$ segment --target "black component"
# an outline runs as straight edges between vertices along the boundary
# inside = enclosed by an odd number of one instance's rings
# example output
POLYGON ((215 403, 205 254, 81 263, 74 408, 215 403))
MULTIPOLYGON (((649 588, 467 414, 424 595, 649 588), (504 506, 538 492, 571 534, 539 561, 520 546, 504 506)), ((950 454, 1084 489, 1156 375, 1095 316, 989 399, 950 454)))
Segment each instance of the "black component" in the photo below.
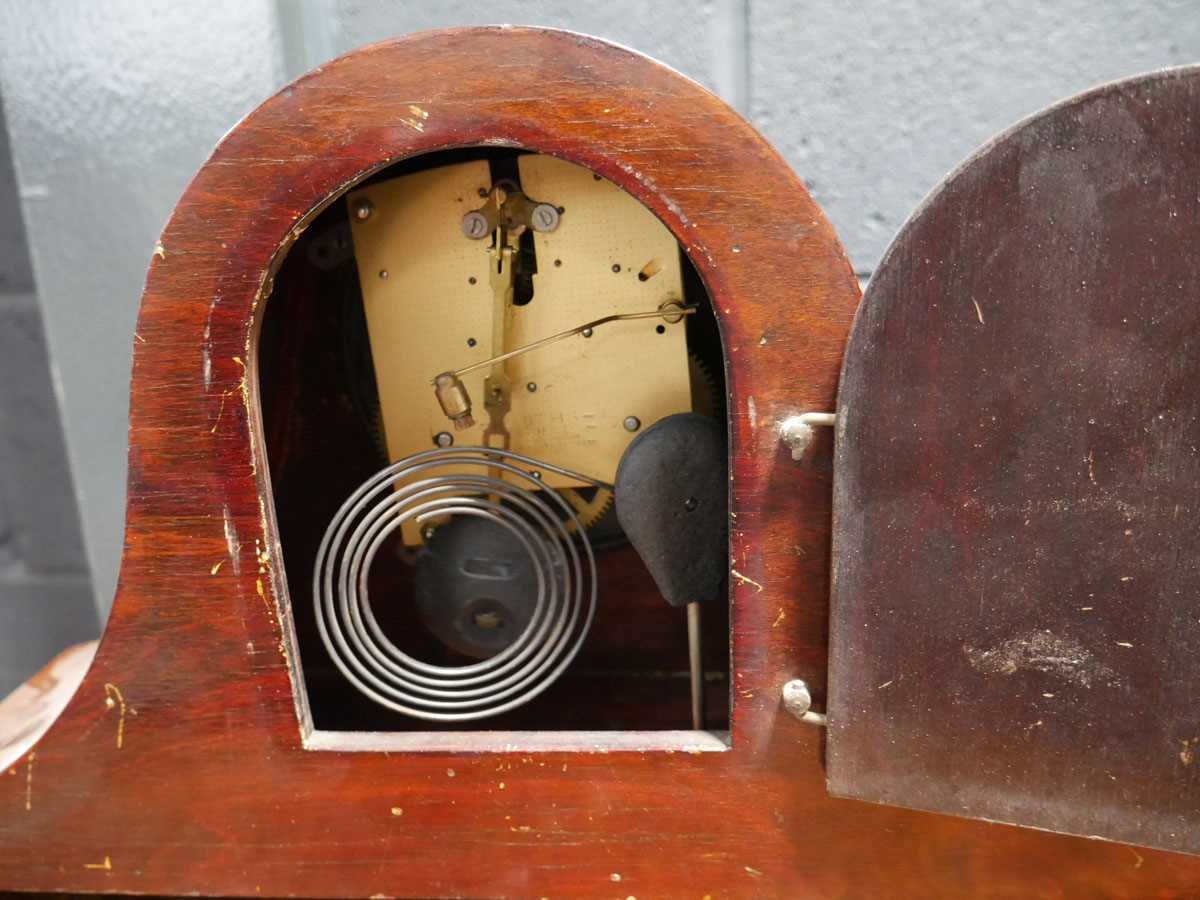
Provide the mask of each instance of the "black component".
POLYGON ((423 622, 438 639, 453 650, 474 658, 490 658, 516 641, 533 616, 539 587, 533 560, 515 534, 496 522, 474 516, 457 516, 435 529, 417 559, 415 582, 416 608, 423 622))
POLYGON ((691 412, 667 416, 645 430, 630 443, 619 464, 615 484, 616 515, 628 539, 640 555, 664 598, 673 607, 717 598, 727 570, 728 477, 724 429, 717 421, 691 412))
POLYGON ((514 278, 512 300, 513 306, 520 306, 527 305, 534 298, 534 281, 533 276, 538 272, 534 239, 532 230, 526 229, 518 239, 518 250, 513 259, 513 272, 514 278))
POLYGON ((353 244, 349 223, 344 220, 331 226, 315 236, 307 245, 306 257, 313 266, 323 271, 329 271, 354 258, 353 244))

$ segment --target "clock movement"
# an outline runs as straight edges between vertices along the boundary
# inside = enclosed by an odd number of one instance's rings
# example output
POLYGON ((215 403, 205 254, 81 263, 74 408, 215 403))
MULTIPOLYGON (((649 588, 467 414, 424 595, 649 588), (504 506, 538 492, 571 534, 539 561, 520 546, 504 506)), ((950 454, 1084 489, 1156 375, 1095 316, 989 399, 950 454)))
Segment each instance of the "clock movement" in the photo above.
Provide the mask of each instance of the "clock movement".
POLYGON ((301 671, 315 728, 328 731, 705 730, 686 739, 695 746, 722 744, 728 732, 728 613, 725 598, 728 490, 723 359, 715 315, 700 278, 670 231, 639 201, 597 172, 551 155, 514 148, 467 147, 435 152, 387 166, 331 204, 299 235, 275 274, 258 344, 264 428, 301 671))
POLYGON ((96 656, 70 654, 0 707, 0 785, 0 889, 223 895, 474 897, 1192 897, 1200 891, 1197 749, 1200 419, 1198 69, 1170 70, 1106 85, 1047 109, 996 138, 945 179, 898 234, 864 294, 829 224, 793 171, 744 120, 702 87, 641 55, 586 36, 535 28, 489 27, 429 32, 361 48, 293 82, 231 130, 188 186, 154 249, 133 345, 127 526, 118 593, 96 656))

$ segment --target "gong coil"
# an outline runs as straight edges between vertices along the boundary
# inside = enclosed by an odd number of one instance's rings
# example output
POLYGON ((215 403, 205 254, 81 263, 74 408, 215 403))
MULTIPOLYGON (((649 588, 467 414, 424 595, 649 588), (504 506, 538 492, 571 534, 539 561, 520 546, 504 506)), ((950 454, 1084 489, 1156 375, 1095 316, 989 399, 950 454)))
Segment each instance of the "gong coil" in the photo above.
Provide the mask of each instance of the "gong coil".
POLYGON ((334 664, 361 693, 385 707, 420 719, 445 722, 477 720, 509 711, 537 697, 558 678, 578 653, 594 618, 597 592, 594 556, 587 535, 570 503, 538 479, 546 470, 607 487, 577 473, 507 451, 488 448, 444 448, 407 456, 369 478, 344 502, 327 527, 317 554, 313 578, 313 598, 319 632, 334 664), (373 559, 390 535, 411 519, 420 527, 438 518, 463 515, 481 517, 513 533, 532 560, 537 582, 536 600, 530 621, 511 645, 482 662, 458 666, 438 666, 411 657, 387 637, 377 622, 368 594, 367 579, 373 559))

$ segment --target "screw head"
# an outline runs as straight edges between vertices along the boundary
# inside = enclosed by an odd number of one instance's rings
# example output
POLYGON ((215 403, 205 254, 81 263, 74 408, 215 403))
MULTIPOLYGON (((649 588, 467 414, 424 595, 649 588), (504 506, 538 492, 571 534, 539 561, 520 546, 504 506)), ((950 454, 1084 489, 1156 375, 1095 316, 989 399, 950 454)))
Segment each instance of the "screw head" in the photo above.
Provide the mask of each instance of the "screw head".
POLYGON ((529 382, 526 386, 526 390, 530 393, 536 392, 538 388, 537 384, 534 382, 529 382))
POLYGON ((389 273, 387 269, 383 269, 379 271, 379 279, 385 280, 389 278, 389 273))
POLYGON ((434 437, 434 442, 436 446, 444 448, 452 446, 454 442, 453 435, 445 431, 437 433, 434 437))
POLYGON ((641 428, 641 421, 638 417, 630 415, 623 420, 623 425, 626 430, 630 432, 635 432, 641 428))
POLYGON ((465 236, 473 240, 480 240, 487 236, 491 230, 487 217, 477 211, 467 212, 462 219, 462 231, 465 236))
POLYGON ((355 204, 354 213, 355 218, 360 221, 365 221, 369 219, 373 213, 374 209, 373 205, 368 199, 362 198, 355 204))
POLYGON ((694 497, 688 497, 684 503, 685 510, 689 512, 694 511, 698 506, 698 500, 694 497))
POLYGON ((560 214, 557 208, 547 203, 541 203, 534 207, 531 214, 531 221, 533 229, 538 232, 544 233, 553 231, 558 227, 560 220, 560 214))
POLYGON ((581 332, 582 337, 587 338, 591 338, 593 334, 593 328, 584 328, 581 332))

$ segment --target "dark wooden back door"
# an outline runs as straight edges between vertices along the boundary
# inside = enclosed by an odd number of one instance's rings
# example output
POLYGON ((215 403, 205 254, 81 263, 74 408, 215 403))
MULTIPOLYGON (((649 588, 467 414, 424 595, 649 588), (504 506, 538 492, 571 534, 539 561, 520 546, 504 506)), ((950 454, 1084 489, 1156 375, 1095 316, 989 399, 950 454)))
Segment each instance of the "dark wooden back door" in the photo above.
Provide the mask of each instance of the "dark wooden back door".
POLYGON ((836 455, 828 763, 829 787, 836 795, 1196 853, 1200 852, 1200 283, 1200 68, 1169 71, 1105 86, 1047 110, 999 137, 948 178, 904 228, 869 286, 849 343, 841 382, 836 455))

